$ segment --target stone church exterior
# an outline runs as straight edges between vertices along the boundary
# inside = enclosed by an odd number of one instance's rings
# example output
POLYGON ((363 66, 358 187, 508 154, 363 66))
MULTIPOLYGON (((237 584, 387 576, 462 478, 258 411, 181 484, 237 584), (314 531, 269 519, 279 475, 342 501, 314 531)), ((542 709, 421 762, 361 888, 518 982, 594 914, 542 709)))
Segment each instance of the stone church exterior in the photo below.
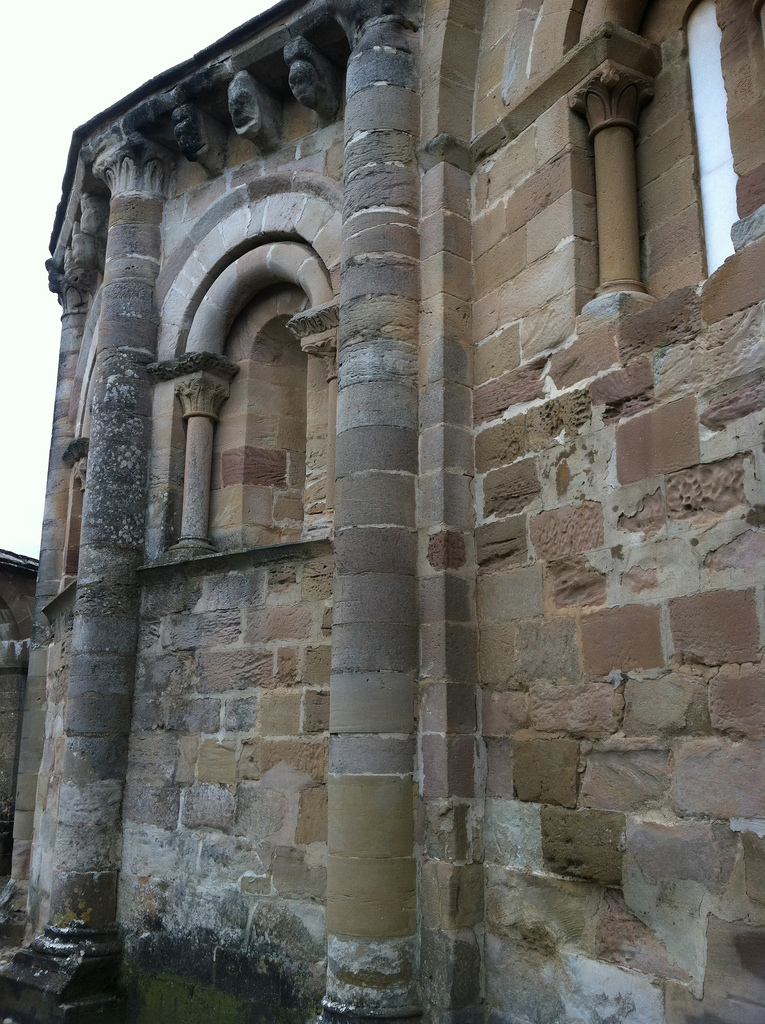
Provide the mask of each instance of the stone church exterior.
POLYGON ((63 308, 59 373, 17 792, 12 878, 27 897, 25 945, 0 970, 0 1007, 7 1022, 288 1024, 418 1020, 438 1024, 755 1024, 765 1022, 765 670, 762 664, 765 546, 765 13, 759 0, 285 0, 185 63, 157 77, 75 132, 52 240, 50 278, 63 308))

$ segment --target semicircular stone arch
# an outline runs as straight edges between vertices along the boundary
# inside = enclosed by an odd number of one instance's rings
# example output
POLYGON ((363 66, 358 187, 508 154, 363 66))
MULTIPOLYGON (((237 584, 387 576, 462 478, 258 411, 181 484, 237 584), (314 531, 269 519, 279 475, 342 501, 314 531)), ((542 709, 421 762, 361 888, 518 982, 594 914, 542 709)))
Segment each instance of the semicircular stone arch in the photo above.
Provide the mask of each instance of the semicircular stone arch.
POLYGON ((231 264, 249 251, 273 241, 290 241, 310 247, 323 265, 334 295, 338 294, 341 233, 341 196, 338 188, 319 188, 312 181, 307 188, 302 175, 285 182, 267 180, 274 188, 274 193, 250 198, 254 189, 242 187, 215 203, 181 244, 169 256, 157 280, 156 295, 161 317, 157 358, 164 360, 175 358, 183 352, 196 312, 218 278, 231 264), (288 183, 300 191, 288 191, 288 183))

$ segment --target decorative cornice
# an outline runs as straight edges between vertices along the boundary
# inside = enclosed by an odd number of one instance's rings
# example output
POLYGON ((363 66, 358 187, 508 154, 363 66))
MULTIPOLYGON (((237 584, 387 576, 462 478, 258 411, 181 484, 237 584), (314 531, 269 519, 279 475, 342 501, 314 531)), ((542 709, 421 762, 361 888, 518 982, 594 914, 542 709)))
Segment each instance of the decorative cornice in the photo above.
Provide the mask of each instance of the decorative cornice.
POLYGON ((639 113, 654 95, 653 80, 648 76, 607 59, 593 74, 568 95, 571 108, 586 117, 590 130, 590 138, 605 128, 617 126, 629 127, 636 135, 639 113))
POLYGON ((295 98, 305 107, 315 110, 322 119, 329 122, 334 118, 340 108, 341 96, 341 76, 330 60, 323 54, 305 37, 300 36, 290 41, 284 49, 284 60, 289 66, 289 86, 295 98))
POLYGON ((66 448, 61 456, 63 462, 71 469, 81 459, 87 457, 89 449, 89 438, 81 436, 72 441, 66 448))
POLYGON ((175 108, 172 115, 173 129, 178 146, 183 156, 191 162, 198 162, 210 178, 221 173, 225 160, 227 136, 224 128, 218 122, 192 103, 185 103, 175 108))
POLYGON ((119 123, 85 146, 82 152, 85 162, 90 165, 93 174, 105 182, 113 197, 117 195, 141 194, 158 198, 164 198, 168 186, 173 164, 172 156, 166 148, 136 132, 127 133, 119 123))
POLYGON ((336 351, 339 322, 339 308, 336 302, 332 302, 295 314, 286 324, 287 328, 300 342, 302 350, 308 354, 319 356, 333 355, 336 351))
POLYGON ((228 108, 235 131, 240 135, 250 140, 263 152, 267 152, 278 147, 280 142, 282 114, 281 106, 270 91, 245 70, 241 70, 230 82, 228 88, 228 108))
POLYGON ((220 408, 223 402, 229 395, 229 385, 202 374, 183 379, 176 382, 174 390, 181 404, 184 419, 194 416, 201 416, 217 421, 220 408))
POLYGON ((226 357, 215 353, 207 352, 187 352, 176 359, 149 364, 146 369, 150 377, 157 383, 171 380, 199 372, 206 372, 214 375, 224 380, 231 380, 239 371, 239 365, 226 357))

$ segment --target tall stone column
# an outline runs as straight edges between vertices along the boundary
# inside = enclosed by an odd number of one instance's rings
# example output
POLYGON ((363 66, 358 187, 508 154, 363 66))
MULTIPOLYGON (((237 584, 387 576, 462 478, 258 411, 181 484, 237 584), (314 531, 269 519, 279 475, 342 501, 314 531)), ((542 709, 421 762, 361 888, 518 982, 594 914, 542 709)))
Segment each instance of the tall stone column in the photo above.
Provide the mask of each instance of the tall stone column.
POLYGON ((571 107, 586 117, 594 145, 600 277, 599 294, 615 292, 647 292, 641 278, 635 151, 638 115, 653 94, 652 80, 646 76, 609 60, 605 62, 569 96, 571 107))
POLYGON ((62 309, 58 372, 55 397, 36 592, 34 622, 23 714, 14 826, 13 878, 17 881, 27 880, 33 834, 37 780, 43 752, 45 733, 48 624, 41 609, 59 592, 66 570, 63 563, 71 472, 62 457, 74 438, 75 412, 71 407, 74 380, 87 317, 101 267, 108 209, 107 200, 85 193, 80 200, 80 216, 73 232, 72 241, 61 262, 48 260, 49 288, 56 293, 62 309))
POLYGON ((401 1020, 419 1015, 416 874, 413 825, 414 693, 418 659, 417 634, 415 488, 418 434, 417 393, 418 238, 419 178, 414 154, 419 124, 417 3, 386 0, 331 0, 329 7, 346 32, 352 49, 347 72, 344 167, 345 180, 339 345, 335 512, 336 564, 330 706, 329 848, 327 917, 328 969, 325 1021, 401 1020))
POLYGON ((165 151, 139 137, 127 138, 114 129, 88 147, 93 173, 104 180, 112 193, 95 367, 92 417, 68 691, 64 725, 65 743, 54 848, 49 922, 27 955, 39 963, 14 962, 21 979, 59 999, 63 989, 61 974, 78 976, 71 984, 78 996, 107 991, 119 964, 116 921, 122 794, 126 771, 138 623, 139 585, 136 571, 143 561, 146 495, 151 423, 151 390, 145 366, 154 359, 158 321, 154 300, 154 285, 159 262, 163 190, 169 174, 165 151), (45 959, 58 961, 56 968, 44 966, 45 959), (60 979, 54 987, 46 981, 55 974, 60 979))

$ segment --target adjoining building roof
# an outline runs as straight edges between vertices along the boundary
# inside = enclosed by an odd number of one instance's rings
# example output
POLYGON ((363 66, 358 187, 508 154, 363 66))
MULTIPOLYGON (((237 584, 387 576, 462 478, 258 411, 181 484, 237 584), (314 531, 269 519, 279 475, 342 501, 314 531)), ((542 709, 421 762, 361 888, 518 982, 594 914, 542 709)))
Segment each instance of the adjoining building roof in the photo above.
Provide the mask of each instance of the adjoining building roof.
POLYGON ((7 567, 34 574, 37 573, 39 564, 37 559, 22 555, 6 550, 0 549, 0 567, 7 567))

